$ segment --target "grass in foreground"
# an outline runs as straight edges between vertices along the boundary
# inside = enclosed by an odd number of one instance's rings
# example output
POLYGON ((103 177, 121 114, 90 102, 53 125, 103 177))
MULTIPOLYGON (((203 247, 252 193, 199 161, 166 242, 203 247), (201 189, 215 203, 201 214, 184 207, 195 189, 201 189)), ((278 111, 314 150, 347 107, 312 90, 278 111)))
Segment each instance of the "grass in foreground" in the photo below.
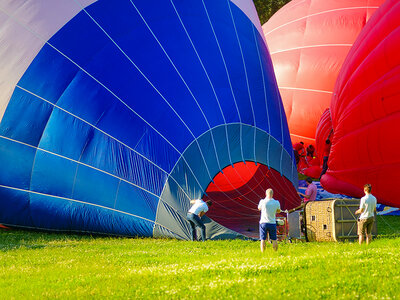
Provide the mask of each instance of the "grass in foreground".
POLYGON ((209 241, 201 243, 163 239, 135 239, 52 234, 21 231, 0 231, 0 291, 1 299, 18 298, 88 298, 103 297, 126 298, 197 298, 210 299, 223 298, 246 299, 278 297, 300 299, 311 298, 349 299, 360 298, 395 299, 399 297, 400 277, 400 229, 397 225, 398 217, 384 217, 388 225, 381 225, 384 219, 378 218, 378 228, 387 228, 385 237, 376 239, 367 247, 352 243, 281 243, 277 253, 272 252, 271 245, 263 255, 259 251, 259 243, 248 241, 209 241), (397 230, 397 234, 393 235, 393 229, 397 230))

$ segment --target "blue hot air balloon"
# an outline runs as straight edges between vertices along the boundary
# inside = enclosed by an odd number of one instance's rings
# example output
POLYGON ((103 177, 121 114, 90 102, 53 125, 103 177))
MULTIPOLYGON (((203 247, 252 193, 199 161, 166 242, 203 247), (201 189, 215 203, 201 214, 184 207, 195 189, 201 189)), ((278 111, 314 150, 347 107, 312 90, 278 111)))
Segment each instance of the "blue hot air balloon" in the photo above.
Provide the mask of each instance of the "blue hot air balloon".
POLYGON ((113 234, 131 236, 163 236, 187 239, 190 235, 190 228, 185 216, 192 198, 214 198, 216 203, 206 223, 209 239, 241 237, 240 229, 258 221, 257 205, 266 187, 274 188, 283 207, 290 208, 300 203, 296 193, 297 177, 287 125, 270 58, 252 0, 164 0, 155 2, 144 0, 33 0, 29 1, 1 1, 0 6, 0 122, 0 223, 11 226, 51 230, 113 234))

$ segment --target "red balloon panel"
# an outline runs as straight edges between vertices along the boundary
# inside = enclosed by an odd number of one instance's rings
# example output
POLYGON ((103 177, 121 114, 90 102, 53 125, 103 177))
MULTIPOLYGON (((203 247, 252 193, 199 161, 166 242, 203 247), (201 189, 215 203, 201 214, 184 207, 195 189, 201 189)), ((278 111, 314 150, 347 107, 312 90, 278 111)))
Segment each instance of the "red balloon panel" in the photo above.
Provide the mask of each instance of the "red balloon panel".
POLYGON ((212 208, 207 214, 211 219, 228 228, 252 237, 257 237, 260 214, 258 210, 258 204, 261 198, 265 198, 265 190, 271 187, 274 191, 274 198, 280 201, 282 210, 297 207, 301 200, 292 184, 277 171, 264 165, 251 162, 240 162, 223 169, 223 173, 219 173, 213 178, 214 182, 209 185, 203 198, 205 200, 212 200, 213 204, 212 208))
MULTIPOLYGON (((373 192, 380 203, 400 207, 397 187, 400 177, 399 169, 400 165, 400 100, 400 56, 397 51, 400 47, 400 2, 392 0, 388 0, 381 7, 364 28, 348 55, 336 83, 331 105, 332 126, 334 130, 333 142, 328 163, 329 168, 327 174, 322 177, 321 182, 328 191, 346 193, 352 196, 362 196, 362 188, 365 183, 371 183, 373 187, 373 192)), ((321 120, 320 125, 325 122, 321 120)))
POLYGON ((329 107, 331 96, 338 73, 349 50, 360 31, 368 20, 372 12, 376 10, 383 0, 370 1, 366 0, 315 0, 311 1, 293 0, 282 8, 262 27, 270 50, 278 85, 280 89, 286 113, 292 140, 295 143, 301 141, 315 145, 315 133, 318 122, 325 109, 329 107))

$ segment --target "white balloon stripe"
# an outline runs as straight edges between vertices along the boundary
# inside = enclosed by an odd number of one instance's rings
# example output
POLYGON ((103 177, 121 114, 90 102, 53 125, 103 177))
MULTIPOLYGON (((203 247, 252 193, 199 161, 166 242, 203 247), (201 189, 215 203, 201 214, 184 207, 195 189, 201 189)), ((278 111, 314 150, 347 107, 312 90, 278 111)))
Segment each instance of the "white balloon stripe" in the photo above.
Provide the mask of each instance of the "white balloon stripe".
MULTIPOLYGON (((136 154, 166 174, 173 179, 180 188, 185 194, 188 198, 191 198, 187 194, 174 178, 168 172, 148 158, 133 148, 124 143, 111 135, 104 131, 87 121, 55 104, 47 100, 24 88, 17 85, 16 87, 37 98, 68 114, 86 124, 120 144, 136 154)), ((20 142, 23 144, 25 143, 20 142)))
POLYGON ((304 91, 308 92, 312 92, 323 93, 331 95, 334 93, 332 91, 320 90, 315 89, 311 89, 296 87, 291 87, 279 86, 279 89, 292 90, 304 91))
MULTIPOLYGON (((131 0, 130 1, 131 3, 148 29, 162 50, 182 81, 187 89, 194 100, 202 115, 209 129, 211 128, 208 120, 203 110, 192 91, 174 63, 158 39, 155 34, 150 27, 143 16, 138 9, 131 0)), ((213 135, 211 135, 212 141, 214 148, 214 150, 219 168, 221 168, 219 159, 213 135)), ((223 114, 222 115, 225 123, 225 118, 223 114)), ((222 109, 221 112, 222 113, 222 109)))
MULTIPOLYGON (((200 56, 183 22, 173 2, 173 0, 170 0, 171 3, 183 28, 192 46, 201 65, 208 79, 210 85, 212 89, 217 102, 222 116, 224 121, 225 126, 226 124, 226 120, 224 114, 220 105, 219 99, 210 78, 208 73, 200 56)), ((213 135, 211 130, 211 135, 213 142, 214 140, 213 135)), ((219 166, 219 170, 222 171, 220 164, 219 166)), ((233 188, 234 186, 230 183, 233 188)), ((229 141, 228 143, 228 148, 229 146, 229 141)), ((231 159, 231 163, 232 165, 232 161, 231 159)), ((239 176, 241 175, 237 173, 239 176)), ((251 201, 250 199, 247 200, 251 201)), ((245 197, 244 194, 243 197, 245 197)))
MULTIPOLYGON (((165 137, 154 127, 128 105, 119 97, 107 87, 97 79, 66 55, 51 44, 46 40, 44 40, 41 36, 30 29, 16 19, 9 15, 10 19, 11 19, 15 22, 34 35, 38 38, 42 40, 53 49, 60 54, 77 67, 83 72, 91 78, 106 90, 114 97, 132 112, 138 117, 147 125, 153 130, 163 139, 182 157, 182 153, 165 137)), ((197 178, 194 174, 189 165, 188 167, 193 175, 199 187, 202 188, 197 178)), ((186 160, 185 161, 187 164, 186 160)))
POLYGON ((368 9, 376 9, 380 7, 376 6, 362 6, 360 7, 349 7, 333 9, 320 12, 313 14, 308 15, 294 20, 288 22, 277 27, 270 31, 265 33, 266 38, 268 37, 266 36, 273 32, 280 28, 284 27, 291 24, 308 18, 321 15, 339 11, 353 10, 368 9))
MULTIPOLYGON (((269 130, 270 132, 270 125, 268 109, 267 97, 266 90, 265 82, 264 71, 262 65, 261 57, 257 42, 256 42, 257 50, 257 52, 260 64, 260 69, 262 74, 264 91, 264 97, 266 106, 268 123, 269 130)), ((287 199, 293 204, 297 204, 296 199, 292 198, 293 199, 287 199)), ((268 140, 267 160, 270 160, 268 159, 269 155, 269 150, 270 140, 268 140)), ((290 188, 287 184, 285 178, 284 181, 283 179, 285 186, 286 184, 287 189, 291 189, 290 188)), ((256 37, 254 29, 253 30, 253 34, 255 41, 256 41, 256 37)), ((280 180, 277 180, 278 184, 279 182, 279 187, 282 188, 282 185, 280 184, 280 180)), ((292 162, 292 174, 293 172, 293 168, 294 164, 292 162)), ((272 172, 271 172, 274 177, 275 178, 276 178, 274 173, 272 172)), ((263 174, 266 180, 268 180, 264 174, 263 174)), ((282 151, 281 154, 282 156, 282 151)))
MULTIPOLYGON (((97 168, 93 166, 84 163, 70 158, 53 152, 47 150, 42 148, 38 147, 25 143, 3 136, 0 135, 0 138, 4 139, 35 149, 46 153, 51 155, 56 156, 61 158, 78 164, 89 168, 95 170, 99 172, 117 179, 124 182, 145 192, 157 198, 164 202, 166 201, 159 196, 161 195, 158 195, 144 188, 125 179, 113 174, 97 168)), ((178 186, 188 198, 189 200, 190 198, 180 185, 174 180, 177 184, 178 186)), ((174 209, 175 211, 183 217, 178 210, 174 209)))
MULTIPOLYGON (((224 56, 218 39, 213 25, 211 20, 206 6, 204 2, 204 0, 201 0, 204 8, 211 28, 218 47, 225 70, 226 74, 227 74, 227 78, 232 95, 232 96, 239 120, 239 123, 242 123, 240 112, 238 106, 235 95, 233 89, 231 79, 224 56)), ((243 162, 245 160, 244 159, 242 147, 242 137, 240 133, 240 140, 239 138, 240 143, 240 147, 242 159, 243 162)), ((229 161, 232 161, 231 157, 229 161)))
POLYGON ((352 44, 318 44, 314 45, 309 45, 296 47, 290 48, 285 49, 269 53, 272 56, 276 54, 288 52, 298 50, 309 49, 313 48, 332 47, 345 47, 349 48, 352 47, 352 44))
POLYGON ((180 235, 167 227, 163 225, 149 219, 133 214, 122 211, 108 207, 97 204, 91 203, 70 198, 57 196, 28 190, 12 187, 10 186, 0 185, 1 188, 11 189, 12 190, 24 192, 38 195, 48 197, 56 198, 62 200, 78 203, 90 206, 92 206, 111 211, 126 215, 144 220, 152 223, 162 227, 181 237, 182 238, 180 235))

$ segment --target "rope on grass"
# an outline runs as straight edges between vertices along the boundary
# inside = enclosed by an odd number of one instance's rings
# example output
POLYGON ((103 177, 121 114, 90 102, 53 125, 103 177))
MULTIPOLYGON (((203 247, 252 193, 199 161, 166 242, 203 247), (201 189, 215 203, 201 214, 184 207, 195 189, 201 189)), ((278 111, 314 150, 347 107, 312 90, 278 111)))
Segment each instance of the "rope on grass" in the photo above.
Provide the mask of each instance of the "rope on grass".
POLYGON ((385 224, 393 230, 393 233, 400 233, 400 230, 396 229, 389 224, 385 219, 383 215, 376 215, 382 218, 380 219, 383 220, 385 224))

